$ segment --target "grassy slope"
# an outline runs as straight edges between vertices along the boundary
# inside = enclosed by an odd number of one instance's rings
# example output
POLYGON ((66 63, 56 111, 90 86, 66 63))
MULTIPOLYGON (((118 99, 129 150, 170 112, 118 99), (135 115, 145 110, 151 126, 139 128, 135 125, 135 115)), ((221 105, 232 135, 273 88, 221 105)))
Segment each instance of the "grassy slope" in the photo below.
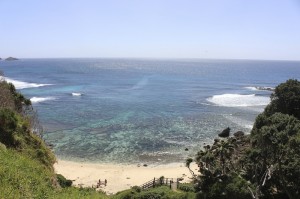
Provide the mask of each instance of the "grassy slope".
POLYGON ((0 198, 68 198, 108 198, 105 194, 89 189, 81 189, 72 187, 63 189, 55 186, 56 182, 56 177, 53 171, 45 168, 40 162, 26 156, 15 151, 16 150, 6 149, 2 146, 0 148, 0 158, 1 162, 0 167, 0 198))

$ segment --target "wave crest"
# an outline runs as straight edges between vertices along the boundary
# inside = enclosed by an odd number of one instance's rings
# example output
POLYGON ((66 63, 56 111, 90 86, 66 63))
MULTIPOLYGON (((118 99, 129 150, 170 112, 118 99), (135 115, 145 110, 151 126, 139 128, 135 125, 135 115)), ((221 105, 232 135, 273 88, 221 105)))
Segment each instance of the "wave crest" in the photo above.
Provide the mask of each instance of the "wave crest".
POLYGON ((207 99, 207 101, 208 101, 219 106, 232 107, 239 107, 258 106, 265 106, 270 103, 270 98, 268 97, 261 96, 257 96, 254 94, 247 95, 235 94, 224 94, 220 95, 215 95, 207 99))
MULTIPOLYGON (((10 78, 4 77, 5 81, 8 81, 6 82, 14 84, 15 88, 18 89, 32 88, 36 88, 39 87, 53 85, 51 84, 41 84, 33 83, 25 82, 17 80, 12 79, 10 78)), ((2 77, 3 78, 1 75, 0 78, 2 77)))
POLYGON ((276 89, 272 87, 267 87, 257 86, 253 87, 255 86, 251 86, 247 87, 243 87, 249 90, 256 91, 273 91, 276 89))
POLYGON ((51 100, 55 100, 57 98, 51 97, 33 97, 29 100, 33 103, 38 103, 51 100))
POLYGON ((73 94, 72 92, 72 96, 82 96, 82 93, 78 93, 74 92, 73 94))

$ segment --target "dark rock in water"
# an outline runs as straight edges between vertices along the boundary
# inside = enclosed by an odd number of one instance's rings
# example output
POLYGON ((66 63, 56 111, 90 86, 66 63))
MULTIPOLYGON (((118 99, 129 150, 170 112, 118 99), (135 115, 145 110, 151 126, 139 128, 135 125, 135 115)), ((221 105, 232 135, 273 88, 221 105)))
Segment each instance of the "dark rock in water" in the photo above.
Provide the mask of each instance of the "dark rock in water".
POLYGON ((145 167, 149 166, 147 164, 143 164, 144 168, 145 167))
POLYGON ((240 137, 244 136, 244 132, 242 131, 238 131, 233 134, 235 137, 240 137))
POLYGON ((190 149, 186 148, 185 147, 185 151, 188 151, 190 149))
POLYGON ((221 139, 215 138, 214 141, 216 143, 218 143, 220 140, 221 139))
POLYGON ((217 135, 220 137, 229 137, 230 133, 230 128, 229 127, 225 129, 219 134, 217 135))
POLYGON ((19 59, 13 57, 9 57, 4 60, 8 61, 12 61, 17 60, 19 59))

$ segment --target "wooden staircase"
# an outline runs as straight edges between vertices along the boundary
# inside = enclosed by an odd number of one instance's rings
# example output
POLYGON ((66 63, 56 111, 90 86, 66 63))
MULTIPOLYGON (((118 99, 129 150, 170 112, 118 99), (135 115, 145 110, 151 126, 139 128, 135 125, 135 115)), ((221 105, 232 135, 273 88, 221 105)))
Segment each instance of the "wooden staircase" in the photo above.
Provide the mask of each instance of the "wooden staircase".
POLYGON ((156 187, 156 186, 160 186, 164 185, 171 186, 169 187, 173 190, 176 190, 178 187, 179 183, 179 179, 177 178, 164 178, 160 177, 162 178, 155 178, 145 183, 140 186, 143 190, 156 187))

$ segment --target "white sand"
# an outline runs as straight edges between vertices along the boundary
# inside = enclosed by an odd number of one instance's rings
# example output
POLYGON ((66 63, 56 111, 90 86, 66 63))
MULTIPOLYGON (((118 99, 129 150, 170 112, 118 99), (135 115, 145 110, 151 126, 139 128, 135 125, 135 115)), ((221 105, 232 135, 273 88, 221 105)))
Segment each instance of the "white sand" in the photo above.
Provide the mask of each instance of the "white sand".
MULTIPOLYGON (((158 166, 152 166, 150 165, 146 167, 142 166, 138 167, 137 165, 125 165, 109 164, 87 163, 74 162, 61 160, 57 160, 59 161, 54 165, 56 173, 61 174, 68 179, 74 180, 73 185, 86 187, 89 186, 96 186, 98 180, 101 179, 101 181, 107 180, 107 186, 102 185, 100 188, 108 194, 116 193, 116 192, 124 190, 136 185, 138 186, 154 178, 154 177, 158 178, 162 176, 170 178, 178 178, 183 177, 185 182, 191 181, 191 175, 189 171, 184 164, 177 163, 158 166)), ((197 173, 197 164, 191 164, 191 167, 194 172, 197 173)))

